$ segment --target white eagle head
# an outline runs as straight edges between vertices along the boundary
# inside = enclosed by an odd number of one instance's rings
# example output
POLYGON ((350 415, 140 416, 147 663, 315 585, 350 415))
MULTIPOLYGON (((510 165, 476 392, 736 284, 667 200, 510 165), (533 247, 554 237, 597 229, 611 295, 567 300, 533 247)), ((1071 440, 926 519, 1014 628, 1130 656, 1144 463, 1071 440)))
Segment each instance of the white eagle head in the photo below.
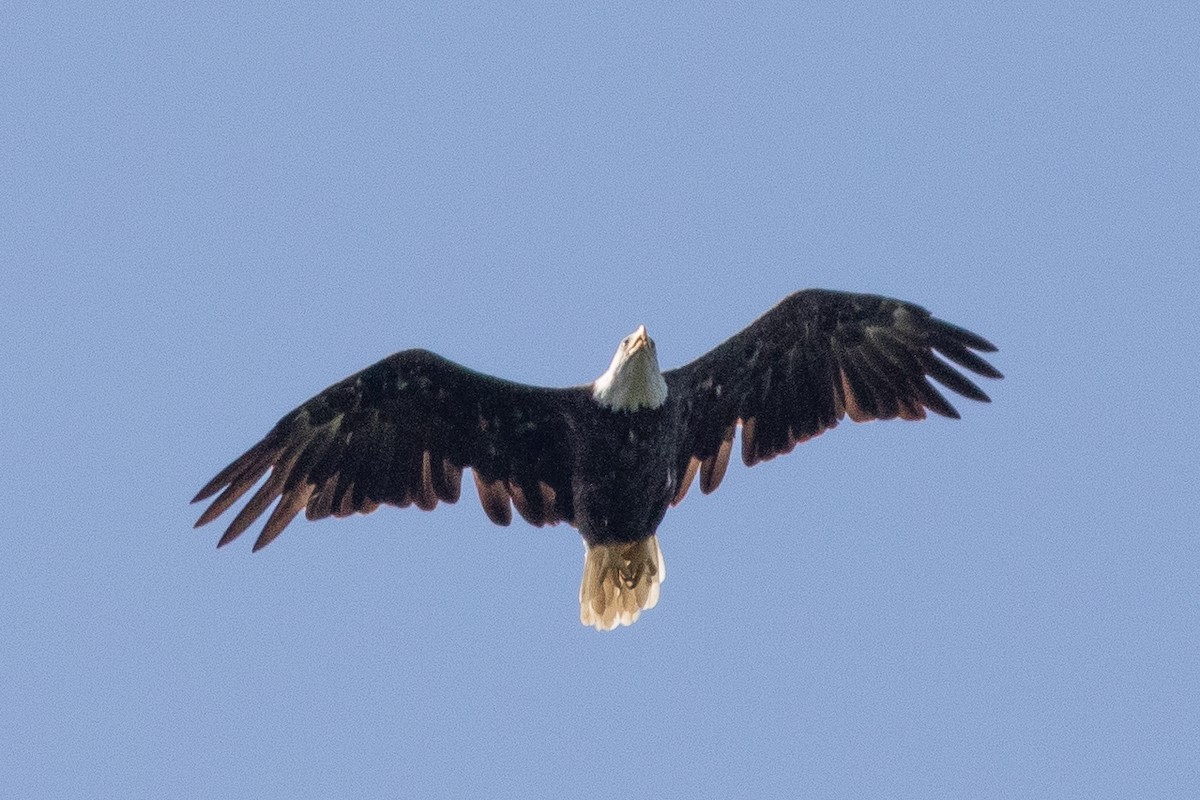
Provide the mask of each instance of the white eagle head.
POLYGON ((638 329, 621 341, 607 371, 593 382, 593 396, 596 401, 613 410, 633 411, 643 408, 657 408, 665 402, 668 389, 658 364, 655 342, 648 336, 645 326, 641 325, 638 329))

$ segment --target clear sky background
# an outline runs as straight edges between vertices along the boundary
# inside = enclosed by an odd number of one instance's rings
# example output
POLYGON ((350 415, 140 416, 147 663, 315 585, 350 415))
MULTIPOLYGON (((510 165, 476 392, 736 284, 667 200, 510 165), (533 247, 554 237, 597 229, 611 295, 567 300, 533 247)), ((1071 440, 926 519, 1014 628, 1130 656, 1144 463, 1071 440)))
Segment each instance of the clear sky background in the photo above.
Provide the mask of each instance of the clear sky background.
POLYGON ((1200 564, 1196 341, 1200 254, 1200 14, 1195 3, 957 4, 447 4, 6 4, 0 31, 0 442, 5 462, 0 569, 0 797, 612 797, 1200 797, 1200 564), (985 383, 994 403, 957 402, 964 420, 843 426, 752 471, 735 462, 719 491, 673 508, 659 531, 670 573, 659 605, 633 627, 602 635, 577 623, 582 546, 571 528, 492 527, 469 487, 458 505, 294 525, 255 556, 247 539, 216 551, 221 526, 192 531, 194 491, 304 398, 394 350, 421 345, 478 369, 545 386, 588 382, 605 368, 620 338, 646 322, 665 366, 681 365, 725 339, 791 291, 810 286, 879 292, 912 300, 995 341, 1005 381, 985 383))

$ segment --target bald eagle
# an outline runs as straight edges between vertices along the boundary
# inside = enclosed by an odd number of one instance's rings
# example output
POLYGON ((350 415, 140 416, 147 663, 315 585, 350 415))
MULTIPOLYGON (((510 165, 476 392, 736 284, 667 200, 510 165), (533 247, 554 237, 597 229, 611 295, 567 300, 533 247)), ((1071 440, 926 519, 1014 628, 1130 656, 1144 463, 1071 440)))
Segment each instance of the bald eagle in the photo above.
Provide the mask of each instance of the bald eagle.
POLYGON ((991 379, 1002 374, 973 351, 995 352, 986 339, 935 317, 918 305, 880 296, 811 289, 793 293, 738 334, 685 366, 661 372, 654 343, 643 325, 622 340, 607 370, 589 385, 545 389, 484 375, 422 349, 402 350, 329 387, 283 417, 266 436, 209 481, 192 502, 218 495, 198 519, 196 528, 218 518, 265 475, 270 475, 228 526, 217 546, 231 543, 278 499, 252 549, 257 551, 272 541, 302 509, 310 520, 372 512, 382 504, 429 509, 458 500, 463 469, 470 468, 484 513, 496 524, 509 525, 513 508, 535 527, 565 522, 579 530, 586 548, 580 593, 580 622, 603 631, 630 624, 656 604, 666 571, 656 532, 668 508, 682 500, 698 474, 702 493, 714 492, 726 472, 737 427, 741 427, 741 458, 749 466, 772 458, 837 425, 840 420, 923 419, 927 410, 954 419, 959 415, 928 378, 967 398, 989 403, 988 395, 947 362, 991 379))

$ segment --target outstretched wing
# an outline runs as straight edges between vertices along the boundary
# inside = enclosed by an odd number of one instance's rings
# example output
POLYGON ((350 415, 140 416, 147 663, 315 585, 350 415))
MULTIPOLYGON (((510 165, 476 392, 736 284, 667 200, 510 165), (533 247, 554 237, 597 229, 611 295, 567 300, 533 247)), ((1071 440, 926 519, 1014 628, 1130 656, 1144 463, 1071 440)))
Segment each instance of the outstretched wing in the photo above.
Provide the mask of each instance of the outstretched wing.
POLYGON ((674 503, 681 501, 698 471, 702 492, 715 491, 725 473, 737 424, 742 424, 742 459, 748 466, 790 451, 797 445, 833 427, 847 414, 853 421, 900 418, 911 420, 923 419, 927 410, 956 419, 959 413, 929 381, 929 377, 967 398, 989 403, 988 395, 937 355, 971 372, 996 379, 1002 374, 972 351, 993 352, 997 349, 982 337, 936 318, 920 306, 880 296, 809 289, 792 294, 734 337, 687 365, 664 373, 670 393, 680 403, 685 433, 677 465, 683 477, 674 503))
POLYGON ((439 500, 452 503, 458 499, 463 468, 472 468, 482 505, 491 520, 505 526, 512 520, 510 500, 525 519, 538 526, 573 519, 569 422, 572 389, 545 389, 496 379, 467 369, 426 350, 403 350, 335 384, 284 416, 266 436, 212 479, 193 499, 195 503, 221 492, 196 523, 197 528, 217 518, 269 472, 265 482, 233 520, 218 544, 224 545, 245 531, 276 499, 280 499, 253 547, 256 551, 272 541, 302 509, 310 519, 372 512, 381 504, 433 509, 439 500))

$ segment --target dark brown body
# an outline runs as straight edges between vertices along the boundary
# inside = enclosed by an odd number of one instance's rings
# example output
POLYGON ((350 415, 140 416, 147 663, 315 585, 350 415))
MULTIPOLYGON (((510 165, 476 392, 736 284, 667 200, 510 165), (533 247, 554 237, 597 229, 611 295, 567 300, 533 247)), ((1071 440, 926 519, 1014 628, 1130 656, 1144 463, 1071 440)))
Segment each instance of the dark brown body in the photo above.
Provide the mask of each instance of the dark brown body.
POLYGON ((637 541, 654 534, 678 490, 677 415, 675 406, 669 399, 662 408, 631 411, 611 411, 594 405, 585 411, 582 430, 589 432, 576 440, 573 489, 575 512, 574 524, 589 545, 637 541))

